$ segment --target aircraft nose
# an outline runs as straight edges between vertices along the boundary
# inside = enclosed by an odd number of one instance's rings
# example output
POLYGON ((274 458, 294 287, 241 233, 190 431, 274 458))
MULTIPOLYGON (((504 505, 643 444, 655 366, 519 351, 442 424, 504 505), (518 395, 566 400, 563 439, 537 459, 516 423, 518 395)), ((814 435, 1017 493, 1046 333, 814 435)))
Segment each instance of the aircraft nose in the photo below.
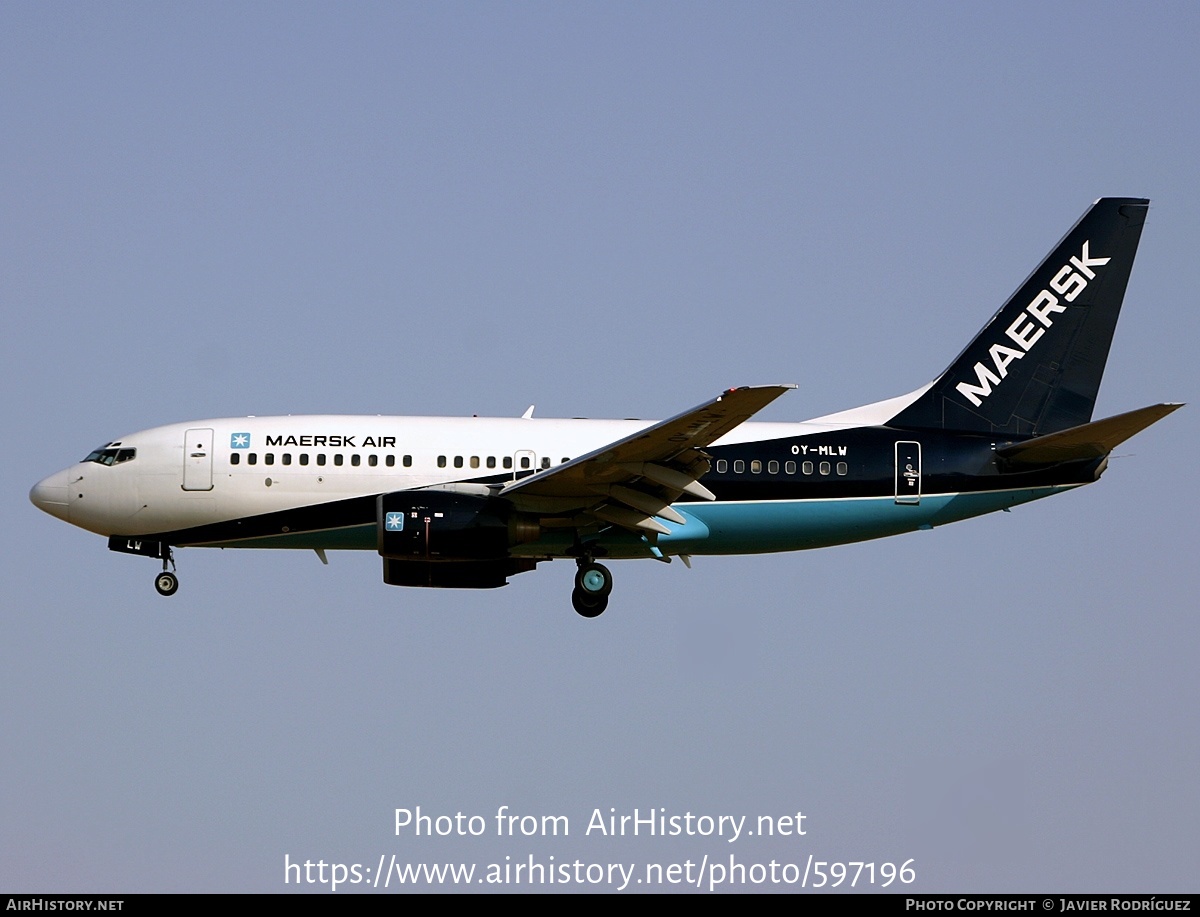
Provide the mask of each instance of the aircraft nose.
POLYGON ((63 470, 46 478, 34 485, 29 494, 31 502, 40 509, 51 515, 64 520, 68 519, 68 470, 63 470))

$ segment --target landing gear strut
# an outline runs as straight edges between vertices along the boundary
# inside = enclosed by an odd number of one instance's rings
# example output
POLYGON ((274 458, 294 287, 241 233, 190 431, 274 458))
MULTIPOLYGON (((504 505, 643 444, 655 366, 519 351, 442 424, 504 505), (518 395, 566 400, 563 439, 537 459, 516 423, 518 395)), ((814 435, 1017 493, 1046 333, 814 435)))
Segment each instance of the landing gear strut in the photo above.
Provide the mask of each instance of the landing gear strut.
POLYGON ((165 546, 165 553, 163 557, 163 570, 155 577, 155 587, 158 593, 165 597, 175 594, 179 587, 179 581, 177 576, 173 571, 175 567, 173 556, 173 552, 169 546, 165 546), (171 570, 167 569, 170 564, 171 570))
POLYGON ((575 587, 572 593, 572 604, 577 613, 584 617, 591 618, 599 616, 606 609, 613 584, 612 574, 606 567, 589 559, 583 558, 578 561, 578 568, 575 578, 575 587))

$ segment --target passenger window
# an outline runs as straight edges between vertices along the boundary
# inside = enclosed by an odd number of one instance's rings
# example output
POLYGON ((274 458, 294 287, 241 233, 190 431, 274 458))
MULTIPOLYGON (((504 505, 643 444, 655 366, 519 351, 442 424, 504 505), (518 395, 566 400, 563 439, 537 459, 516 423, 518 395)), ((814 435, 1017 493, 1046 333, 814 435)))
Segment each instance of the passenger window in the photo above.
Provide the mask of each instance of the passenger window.
POLYGON ((326 454, 317 454, 316 459, 316 464, 319 466, 326 466, 326 454))
POLYGON ((733 469, 735 473, 743 473, 745 466, 744 460, 735 460, 733 463, 733 469))
POLYGON ((477 456, 470 456, 470 467, 473 469, 478 469, 480 466, 480 458, 477 456))
POLYGON ((247 465, 257 465, 257 454, 252 452, 247 454, 247 465))
POLYGON ((283 453, 282 456, 282 464, 289 467, 292 463, 292 455, 289 453, 283 453))
POLYGON ((344 456, 340 453, 334 455, 334 465, 339 467, 343 465, 344 461, 344 456))
POLYGON ((357 467, 361 465, 361 456, 358 454, 351 454, 351 466, 357 467))
POLYGON ((306 467, 309 463, 309 455, 306 453, 299 455, 299 464, 306 467))
POLYGON ((447 465, 447 457, 444 455, 439 455, 437 459, 437 468, 445 468, 447 465))
POLYGON ((378 463, 378 456, 372 453, 368 458, 368 465, 372 467, 377 467, 378 463))
POLYGON ((511 456, 503 456, 503 469, 513 469, 513 460, 511 456))
POLYGON ((386 456, 385 463, 387 467, 395 467, 395 456, 390 454, 386 456))
POLYGON ((813 462, 809 461, 805 461, 802 465, 802 471, 804 475, 812 475, 814 468, 813 462))
POLYGON ((527 456, 522 456, 520 460, 522 470, 523 469, 529 469, 531 466, 531 459, 527 456))
POLYGON ((723 474, 727 471, 728 465, 727 460, 719 459, 716 463, 716 471, 723 474))
POLYGON ((762 469, 762 464, 761 460, 751 460, 750 467, 751 473, 757 474, 761 473, 762 469))
POLYGON ((236 452, 232 452, 230 456, 230 465, 238 465, 240 462, 240 453, 236 452))
POLYGON ((790 475, 795 474, 797 469, 796 461, 787 461, 785 464, 785 472, 790 475))
POLYGON ((848 472, 848 464, 844 462, 839 462, 836 467, 837 475, 846 475, 848 472))
POLYGON ((486 460, 486 467, 493 470, 496 466, 496 460, 495 456, 488 456, 486 460))
POLYGON ((457 469, 461 469, 464 463, 462 456, 454 456, 454 467, 457 469))
POLYGON ((821 462, 819 469, 821 475, 829 475, 831 468, 830 462, 821 462))
POLYGON ((412 455, 405 455, 402 462, 404 467, 411 467, 412 463, 412 455))
POLYGON ((274 465, 274 453, 266 453, 264 456, 264 465, 274 465))
POLYGON ((551 467, 551 460, 548 456, 544 456, 541 460, 541 469, 547 469, 551 467))
POLYGON ((777 474, 779 470, 779 461, 770 461, 768 464, 768 472, 772 474, 777 474))

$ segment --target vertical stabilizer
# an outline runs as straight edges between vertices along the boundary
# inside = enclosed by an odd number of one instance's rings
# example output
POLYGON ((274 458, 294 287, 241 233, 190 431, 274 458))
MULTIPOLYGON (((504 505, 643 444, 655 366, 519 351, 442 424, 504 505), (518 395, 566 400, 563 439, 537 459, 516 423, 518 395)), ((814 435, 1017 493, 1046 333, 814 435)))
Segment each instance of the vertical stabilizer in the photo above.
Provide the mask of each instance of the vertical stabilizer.
POLYGON ((1137 198, 1102 198, 1093 205, 931 387, 890 421, 892 426, 1029 435, 1047 434, 1085 424, 1090 420, 1149 203, 1137 198))

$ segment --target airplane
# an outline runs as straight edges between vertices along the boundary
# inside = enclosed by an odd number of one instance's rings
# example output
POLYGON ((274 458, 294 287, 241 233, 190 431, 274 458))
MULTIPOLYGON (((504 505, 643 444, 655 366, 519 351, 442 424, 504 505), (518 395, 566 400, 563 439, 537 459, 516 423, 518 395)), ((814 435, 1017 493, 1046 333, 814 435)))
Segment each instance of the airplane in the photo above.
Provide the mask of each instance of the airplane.
POLYGON ((1092 422, 1093 408, 1149 204, 1140 198, 1101 198, 1091 207, 941 375, 910 394, 802 422, 751 422, 750 418, 795 385, 737 386, 664 421, 533 418, 533 407, 520 417, 289 416, 212 419, 162 426, 112 440, 31 488, 30 501, 49 514, 107 538, 110 550, 161 560, 155 587, 165 597, 177 591, 175 547, 312 549, 324 564, 331 549, 375 550, 382 557, 384 583, 409 587, 492 588, 553 558, 576 561, 572 605, 582 617, 596 617, 607 608, 614 577, 601 560, 647 558, 690 565, 693 556, 783 552, 849 543, 936 527, 1036 500, 1099 480, 1114 447, 1183 405, 1165 402, 1092 422))

